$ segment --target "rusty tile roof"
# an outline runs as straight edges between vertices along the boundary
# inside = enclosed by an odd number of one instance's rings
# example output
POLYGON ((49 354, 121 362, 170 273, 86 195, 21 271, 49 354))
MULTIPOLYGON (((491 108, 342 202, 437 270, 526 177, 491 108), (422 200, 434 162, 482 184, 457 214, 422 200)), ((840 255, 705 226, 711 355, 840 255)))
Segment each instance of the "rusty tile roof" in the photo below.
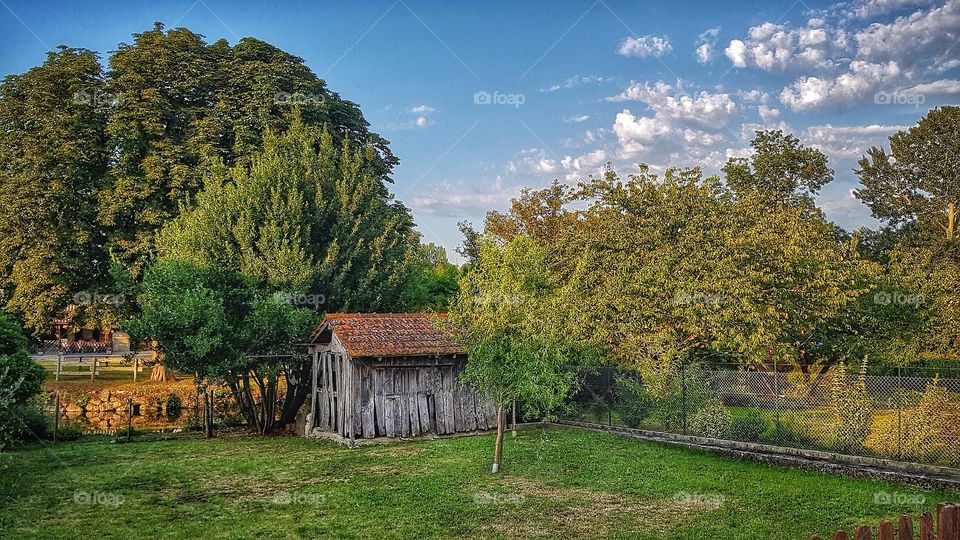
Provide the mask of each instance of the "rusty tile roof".
POLYGON ((450 332, 441 328, 440 320, 446 319, 446 314, 437 315, 428 313, 378 314, 369 314, 357 313, 351 314, 336 313, 328 314, 310 336, 309 342, 313 344, 325 329, 330 328, 352 357, 374 357, 427 356, 449 354, 462 354, 466 351, 454 340, 450 332))

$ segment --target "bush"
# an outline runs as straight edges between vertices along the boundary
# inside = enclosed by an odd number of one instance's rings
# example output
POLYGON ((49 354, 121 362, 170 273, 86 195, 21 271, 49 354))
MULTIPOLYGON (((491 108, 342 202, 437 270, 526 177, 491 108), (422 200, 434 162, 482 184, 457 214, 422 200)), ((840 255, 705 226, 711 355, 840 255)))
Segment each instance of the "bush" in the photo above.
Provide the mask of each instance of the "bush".
POLYGON ((46 415, 38 405, 31 403, 19 408, 19 419, 20 421, 19 432, 15 434, 16 438, 27 442, 36 438, 43 439, 49 439, 52 432, 52 428, 48 420, 46 415))
POLYGON ((82 435, 82 430, 75 426, 61 426, 58 431, 57 436, 58 441, 74 441, 79 439, 82 435))
POLYGON ((640 380, 633 377, 617 377, 616 382, 616 410, 621 420, 629 427, 634 428, 639 427, 650 412, 653 406, 653 399, 640 380))
POLYGON ((734 440, 738 441, 755 442, 760 441, 767 428, 767 423, 761 414, 755 410, 750 410, 744 415, 733 418, 729 426, 730 437, 734 440))
POLYGON ((0 313, 0 448, 15 438, 21 438, 26 431, 26 421, 35 424, 36 416, 30 409, 35 407, 33 401, 41 392, 45 370, 30 357, 26 347, 26 340, 19 326, 0 313))
POLYGON ((688 424, 689 432, 695 435, 719 439, 726 436, 731 421, 729 412, 723 404, 718 400, 712 400, 691 415, 688 424))

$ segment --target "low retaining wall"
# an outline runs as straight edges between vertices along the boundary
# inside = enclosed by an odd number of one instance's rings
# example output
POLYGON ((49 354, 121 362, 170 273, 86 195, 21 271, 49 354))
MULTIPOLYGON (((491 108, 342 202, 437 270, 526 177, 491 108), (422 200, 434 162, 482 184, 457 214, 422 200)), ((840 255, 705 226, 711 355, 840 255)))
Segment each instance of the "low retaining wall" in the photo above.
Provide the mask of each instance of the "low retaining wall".
POLYGON ((584 422, 561 420, 550 424, 562 427, 572 427, 620 435, 655 442, 691 448, 764 462, 794 466, 808 469, 881 479, 932 487, 960 489, 960 470, 948 467, 921 464, 811 450, 715 439, 584 422))

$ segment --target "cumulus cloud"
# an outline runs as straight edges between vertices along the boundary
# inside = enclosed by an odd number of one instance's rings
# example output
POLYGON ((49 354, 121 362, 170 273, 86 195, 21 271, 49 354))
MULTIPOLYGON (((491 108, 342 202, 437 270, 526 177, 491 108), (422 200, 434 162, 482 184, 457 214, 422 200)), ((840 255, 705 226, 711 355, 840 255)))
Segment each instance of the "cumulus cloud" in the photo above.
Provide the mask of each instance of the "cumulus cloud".
POLYGON ((960 66, 957 44, 960 39, 960 0, 947 0, 940 6, 919 0, 866 0, 852 4, 844 4, 826 11, 824 17, 811 18, 803 27, 792 28, 787 25, 767 22, 751 27, 744 39, 732 39, 724 52, 734 67, 750 67, 766 71, 816 69, 818 73, 801 75, 779 93, 780 102, 793 110, 804 111, 825 107, 873 103, 878 93, 956 94, 954 81, 940 78, 944 72, 960 66), (911 13, 893 18, 896 13, 922 6, 911 13), (866 21, 887 15, 885 20, 866 21))
POLYGON ((634 38, 628 37, 621 42, 618 49, 618 53, 623 56, 644 58, 649 57, 662 57, 672 51, 672 46, 668 39, 669 38, 649 35, 634 38))
POLYGON ((836 65, 832 55, 835 51, 842 51, 848 42, 847 32, 841 29, 829 29, 811 25, 819 25, 820 20, 812 20, 806 26, 799 28, 791 28, 783 24, 768 22, 749 28, 747 40, 736 39, 731 40, 724 53, 737 68, 753 67, 766 71, 783 70, 808 67, 823 68, 830 68, 836 65))
POLYGON ((511 200, 519 195, 520 189, 515 186, 506 186, 501 176, 497 175, 492 182, 461 181, 455 182, 444 180, 438 183, 426 186, 409 201, 412 209, 420 213, 456 217, 460 217, 467 213, 484 213, 492 208, 502 208, 507 206, 511 200))
POLYGON ((522 150, 516 157, 507 163, 507 171, 522 176, 548 178, 560 178, 570 181, 598 172, 607 161, 608 157, 606 150, 602 149, 596 149, 577 156, 566 155, 562 158, 556 159, 549 157, 547 151, 539 148, 522 150))
POLYGON ((410 112, 416 114, 426 114, 431 113, 436 111, 436 109, 430 106, 426 105, 418 105, 410 109, 410 112))
POLYGON ((700 34, 697 41, 696 56, 699 63, 705 64, 711 61, 715 55, 715 48, 721 27, 717 26, 709 29, 700 34))
POLYGON ((806 129, 801 138, 806 143, 821 150, 833 159, 856 158, 860 156, 870 147, 886 143, 890 135, 898 131, 907 129, 911 126, 901 125, 884 125, 874 124, 862 126, 836 126, 828 124, 810 126, 806 129))
POLYGON ((707 127, 724 127, 730 119, 739 114, 739 109, 729 94, 701 91, 692 95, 684 94, 681 89, 661 81, 654 84, 633 82, 620 94, 607 98, 607 101, 619 102, 628 101, 643 101, 662 120, 677 121, 707 127))

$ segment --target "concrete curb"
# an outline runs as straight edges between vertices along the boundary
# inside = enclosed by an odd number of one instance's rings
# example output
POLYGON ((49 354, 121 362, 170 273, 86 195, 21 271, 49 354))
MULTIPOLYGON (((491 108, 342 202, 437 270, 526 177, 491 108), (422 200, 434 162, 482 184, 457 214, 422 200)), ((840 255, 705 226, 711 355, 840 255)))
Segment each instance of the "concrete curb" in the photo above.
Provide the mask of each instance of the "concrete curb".
POLYGON ((760 444, 722 440, 693 436, 650 431, 632 428, 575 421, 557 421, 548 424, 559 427, 575 428, 618 435, 653 442, 702 450, 718 454, 739 457, 762 462, 787 465, 808 469, 941 488, 960 490, 960 470, 946 467, 903 462, 898 461, 760 444))

